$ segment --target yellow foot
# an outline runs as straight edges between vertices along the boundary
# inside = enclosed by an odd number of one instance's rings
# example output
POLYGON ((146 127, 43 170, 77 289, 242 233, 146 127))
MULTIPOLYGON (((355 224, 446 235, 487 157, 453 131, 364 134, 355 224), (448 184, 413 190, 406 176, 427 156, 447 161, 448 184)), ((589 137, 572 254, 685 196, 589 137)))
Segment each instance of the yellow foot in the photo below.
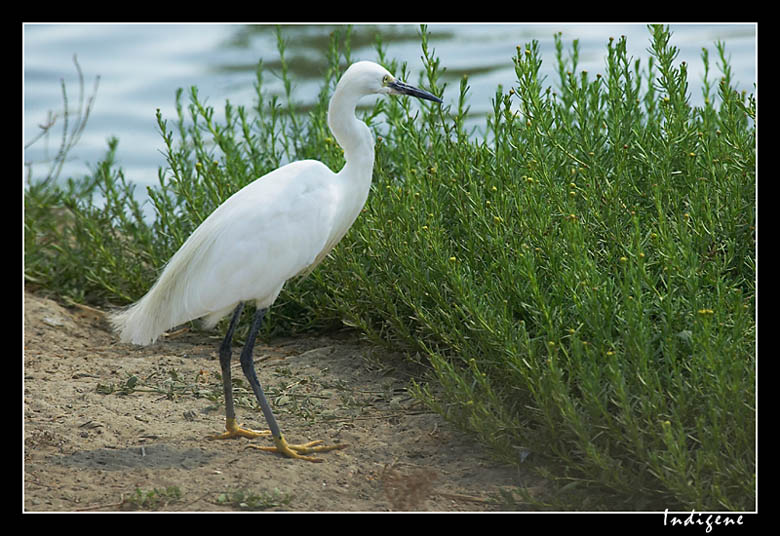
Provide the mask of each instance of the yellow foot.
POLYGON ((316 452, 325 452, 333 450, 345 448, 348 444, 341 444, 329 446, 320 446, 323 440, 314 441, 303 444, 288 444, 282 436, 278 438, 274 438, 275 446, 271 447, 266 447, 254 445, 248 445, 248 447, 269 452, 277 452, 283 454, 288 457, 317 463, 325 461, 321 459, 304 455, 316 452))
POLYGON ((219 434, 209 436, 209 439, 228 439, 242 437, 253 439, 258 437, 271 435, 271 431, 258 431, 242 428, 236 424, 235 419, 226 419, 226 432, 219 434))

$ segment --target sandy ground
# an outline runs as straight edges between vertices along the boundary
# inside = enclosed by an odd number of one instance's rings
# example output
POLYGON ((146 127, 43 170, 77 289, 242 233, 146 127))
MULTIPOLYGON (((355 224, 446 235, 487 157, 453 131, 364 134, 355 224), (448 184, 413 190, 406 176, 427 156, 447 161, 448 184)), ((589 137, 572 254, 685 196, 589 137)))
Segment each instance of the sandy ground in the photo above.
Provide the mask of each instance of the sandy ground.
MULTIPOLYGON (((411 398, 406 389, 409 379, 400 356, 389 355, 348 335, 274 340, 271 347, 259 341, 255 351, 256 368, 288 442, 322 439, 331 444, 349 443, 347 448, 322 454, 323 463, 309 463, 245 447, 252 442, 271 445, 270 439, 208 440, 207 436, 224 430, 222 391, 217 356, 218 334, 184 332, 142 349, 118 343, 99 311, 72 307, 26 292, 24 300, 24 484, 23 511, 120 511, 129 510, 186 511, 276 510, 293 511, 501 511, 500 490, 538 486, 537 477, 497 463, 477 444, 411 398)), ((233 374, 239 424, 256 430, 266 426, 242 376, 235 348, 233 374)))

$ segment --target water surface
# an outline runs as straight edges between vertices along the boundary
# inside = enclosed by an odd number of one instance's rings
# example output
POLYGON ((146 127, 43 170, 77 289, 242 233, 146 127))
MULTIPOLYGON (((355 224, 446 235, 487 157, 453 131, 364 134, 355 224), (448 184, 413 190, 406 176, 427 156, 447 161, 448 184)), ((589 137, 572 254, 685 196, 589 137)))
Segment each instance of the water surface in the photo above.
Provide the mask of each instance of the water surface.
MULTIPOLYGON (((33 139, 49 113, 62 110, 60 79, 64 79, 71 105, 77 101, 79 86, 72 58, 75 53, 84 74, 87 95, 91 93, 96 74, 101 76, 95 104, 80 143, 73 151, 61 177, 85 175, 104 156, 109 136, 119 137, 118 159, 127 178, 141 185, 155 184, 158 166, 164 165, 161 140, 155 122, 155 109, 160 108, 166 118, 175 118, 174 97, 176 89, 198 85, 200 95, 219 111, 227 98, 235 105, 254 103, 255 68, 260 58, 272 71, 265 74, 266 90, 281 93, 281 82, 270 73, 279 69, 274 26, 233 24, 36 24, 24 26, 24 142, 33 139)), ((483 126, 498 84, 508 89, 515 82, 512 60, 518 46, 538 39, 544 62, 542 68, 550 85, 556 85, 554 34, 559 31, 567 48, 574 38, 580 41, 579 67, 594 73, 604 72, 607 39, 627 35, 629 55, 647 64, 649 37, 645 24, 503 24, 431 24, 429 42, 446 71, 445 103, 455 104, 460 76, 469 75, 472 125, 483 126)), ((673 44, 681 49, 678 61, 688 61, 692 103, 701 104, 700 88, 703 66, 700 58, 702 47, 710 49, 712 77, 717 76, 715 40, 725 41, 738 87, 753 93, 756 76, 756 24, 704 24, 700 25, 671 25, 673 44)), ((295 98, 303 103, 314 101, 319 88, 329 34, 339 27, 323 25, 296 25, 284 27, 290 73, 295 82, 295 98)), ((414 76, 422 70, 419 25, 355 25, 352 37, 352 60, 376 59, 375 38, 380 35, 389 57, 407 62, 414 76)), ((24 153, 25 162, 31 162, 34 179, 47 173, 46 156, 57 152, 61 131, 58 124, 48 140, 42 138, 24 153)))

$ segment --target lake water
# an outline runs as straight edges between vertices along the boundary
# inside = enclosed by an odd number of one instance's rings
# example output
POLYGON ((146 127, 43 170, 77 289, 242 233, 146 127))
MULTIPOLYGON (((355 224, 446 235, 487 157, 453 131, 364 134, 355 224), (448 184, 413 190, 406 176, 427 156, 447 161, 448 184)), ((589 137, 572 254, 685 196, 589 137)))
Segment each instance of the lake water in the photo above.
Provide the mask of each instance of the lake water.
MULTIPOLYGON (((175 118, 174 98, 176 89, 198 85, 200 96, 219 111, 227 98, 235 105, 254 103, 255 68, 259 59, 272 66, 278 59, 274 26, 259 25, 187 24, 33 24, 24 26, 24 136, 25 144, 37 134, 48 113, 62 111, 61 78, 65 81, 70 102, 76 104, 80 87, 72 58, 75 54, 84 74, 86 94, 91 94, 95 76, 101 76, 96 100, 82 137, 60 177, 86 175, 105 153, 109 136, 119 137, 118 160, 127 178, 141 185, 156 184, 158 167, 164 164, 161 140, 155 122, 155 109, 160 108, 165 118, 175 118)), ((518 46, 538 39, 548 84, 556 85, 554 34, 560 32, 567 48, 573 39, 580 39, 579 68, 595 73, 604 72, 606 47, 609 37, 627 36, 629 55, 647 64, 650 35, 643 24, 510 24, 431 24, 429 43, 447 72, 442 81, 448 84, 444 95, 445 103, 456 104, 460 76, 469 74, 472 123, 482 127, 499 83, 507 90, 515 81, 512 59, 518 46)), ((687 61, 692 103, 701 104, 699 83, 703 75, 702 47, 710 49, 710 78, 718 76, 715 41, 725 41, 738 89, 755 92, 757 26, 753 24, 703 24, 699 25, 671 25, 672 43, 680 49, 678 61, 687 61)), ((294 85, 296 101, 313 101, 320 86, 322 64, 329 34, 337 27, 321 25, 296 25, 285 27, 284 35, 289 44, 286 55, 294 85)), ((352 59, 377 59, 373 42, 379 32, 389 57, 408 62, 415 84, 422 67, 418 25, 356 25, 353 30, 352 59)), ((42 178, 49 166, 43 162, 58 149, 62 124, 56 124, 48 140, 41 139, 24 152, 24 162, 31 162, 33 178, 42 178)), ((281 83, 267 71, 264 78, 266 90, 281 92, 281 83)))

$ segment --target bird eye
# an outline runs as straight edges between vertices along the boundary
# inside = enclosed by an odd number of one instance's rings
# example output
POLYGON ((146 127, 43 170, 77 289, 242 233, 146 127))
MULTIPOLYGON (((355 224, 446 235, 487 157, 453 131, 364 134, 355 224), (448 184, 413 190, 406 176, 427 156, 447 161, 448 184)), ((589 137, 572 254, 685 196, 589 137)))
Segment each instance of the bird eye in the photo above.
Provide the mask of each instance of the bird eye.
POLYGON ((385 85, 390 82, 390 78, 388 75, 384 75, 382 81, 383 85, 385 85))

